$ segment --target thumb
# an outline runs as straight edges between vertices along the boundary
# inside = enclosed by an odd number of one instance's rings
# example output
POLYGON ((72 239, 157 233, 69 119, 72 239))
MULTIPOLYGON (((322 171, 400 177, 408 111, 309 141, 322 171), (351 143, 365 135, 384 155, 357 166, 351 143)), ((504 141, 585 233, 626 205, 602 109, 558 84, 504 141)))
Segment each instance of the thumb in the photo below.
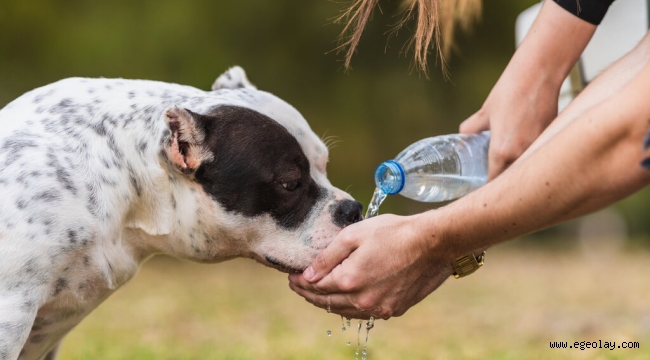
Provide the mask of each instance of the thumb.
POLYGON ((340 234, 339 234, 331 244, 317 256, 307 269, 303 272, 303 276, 308 282, 313 283, 317 282, 332 271, 335 267, 344 261, 357 247, 356 245, 348 241, 344 241, 340 234))
POLYGON ((489 118, 483 110, 479 110, 479 111, 475 113, 467 119, 460 124, 459 129, 459 133, 477 133, 489 129, 489 118))

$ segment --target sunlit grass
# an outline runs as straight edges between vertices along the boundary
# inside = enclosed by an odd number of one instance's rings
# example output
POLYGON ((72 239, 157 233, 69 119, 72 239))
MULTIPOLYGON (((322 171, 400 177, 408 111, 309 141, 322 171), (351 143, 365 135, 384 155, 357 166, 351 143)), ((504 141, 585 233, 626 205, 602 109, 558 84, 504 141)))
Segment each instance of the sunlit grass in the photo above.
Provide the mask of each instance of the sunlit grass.
MULTIPOLYGON (((500 248, 490 251, 486 266, 472 276, 459 280, 450 279, 437 291, 402 317, 378 322, 370 334, 368 359, 649 359, 650 353, 650 253, 585 255, 576 251, 561 253, 544 253, 500 248), (641 349, 593 349, 585 350, 548 348, 551 341, 639 341, 641 349)), ((95 311, 66 338, 60 359, 354 359, 356 336, 354 329, 341 333, 341 318, 311 306, 288 289, 286 275, 245 260, 237 260, 217 265, 198 265, 160 257, 145 264, 139 275, 95 311), (333 336, 327 337, 326 330, 332 330, 333 336)))

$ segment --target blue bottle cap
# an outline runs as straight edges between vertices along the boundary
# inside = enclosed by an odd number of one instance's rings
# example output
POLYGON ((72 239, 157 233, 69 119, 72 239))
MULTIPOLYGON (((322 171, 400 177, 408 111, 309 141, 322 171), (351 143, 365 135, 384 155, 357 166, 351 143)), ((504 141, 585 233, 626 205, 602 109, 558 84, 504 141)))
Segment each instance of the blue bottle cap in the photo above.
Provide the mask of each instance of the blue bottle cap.
POLYGON ((405 177, 403 168, 399 163, 393 160, 389 160, 379 165, 375 171, 374 177, 376 186, 384 193, 392 195, 399 193, 403 189, 405 182, 405 177))

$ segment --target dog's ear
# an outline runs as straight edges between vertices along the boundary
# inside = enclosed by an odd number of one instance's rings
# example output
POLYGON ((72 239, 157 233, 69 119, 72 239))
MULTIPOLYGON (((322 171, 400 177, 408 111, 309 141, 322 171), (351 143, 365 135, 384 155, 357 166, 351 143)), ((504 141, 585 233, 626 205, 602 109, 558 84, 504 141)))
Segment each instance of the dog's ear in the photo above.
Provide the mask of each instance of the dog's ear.
POLYGON ((221 89, 236 89, 243 88, 256 89, 256 87, 247 79, 245 71, 239 66, 234 66, 218 77, 212 86, 213 91, 221 89))
POLYGON ((168 159, 177 169, 186 174, 192 174, 204 162, 212 159, 213 155, 205 144, 205 134, 204 129, 201 123, 200 115, 195 114, 188 110, 173 106, 166 110, 165 115, 170 131, 170 137, 165 147, 168 159))

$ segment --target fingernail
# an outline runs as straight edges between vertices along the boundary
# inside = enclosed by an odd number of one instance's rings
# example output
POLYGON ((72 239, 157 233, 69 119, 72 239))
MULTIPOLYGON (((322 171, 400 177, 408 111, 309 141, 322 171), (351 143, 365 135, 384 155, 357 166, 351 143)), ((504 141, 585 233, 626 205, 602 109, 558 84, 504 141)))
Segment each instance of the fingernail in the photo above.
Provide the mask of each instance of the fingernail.
POLYGON ((303 273, 304 278, 309 281, 313 279, 315 277, 315 273, 312 267, 310 265, 303 273))

